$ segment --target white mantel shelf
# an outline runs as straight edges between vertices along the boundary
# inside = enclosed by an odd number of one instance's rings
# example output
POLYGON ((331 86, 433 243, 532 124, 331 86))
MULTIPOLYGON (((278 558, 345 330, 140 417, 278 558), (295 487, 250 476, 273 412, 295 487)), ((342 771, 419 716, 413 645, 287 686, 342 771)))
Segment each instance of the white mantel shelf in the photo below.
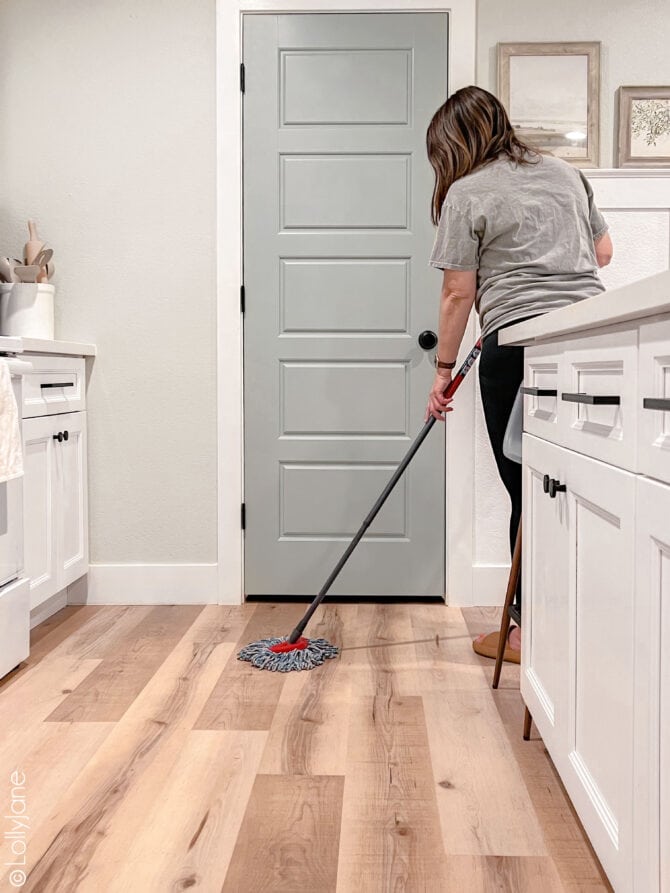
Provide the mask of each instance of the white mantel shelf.
POLYGON ((517 345, 532 344, 559 337, 607 327, 623 322, 666 314, 670 314, 670 270, 584 300, 564 308, 552 311, 516 325, 507 327, 499 333, 499 345, 517 345))
POLYGON ((96 355, 96 348, 95 344, 16 337, 0 336, 0 353, 31 353, 54 354, 74 356, 92 357, 96 355))

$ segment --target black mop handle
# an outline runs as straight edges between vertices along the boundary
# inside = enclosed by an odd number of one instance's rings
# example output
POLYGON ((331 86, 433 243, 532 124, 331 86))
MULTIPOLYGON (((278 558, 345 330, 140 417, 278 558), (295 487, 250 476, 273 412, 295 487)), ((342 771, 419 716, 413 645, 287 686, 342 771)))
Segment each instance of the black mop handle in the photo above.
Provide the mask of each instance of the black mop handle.
MULTIPOLYGON (((330 575, 302 618, 288 638, 288 643, 295 643, 301 636, 307 624, 315 611, 325 597, 333 583, 401 477, 412 459, 427 436, 436 421, 435 417, 431 415, 426 422, 372 508, 330 575)), ((445 397, 451 397, 457 389, 481 352, 481 339, 479 339, 469 354, 461 367, 444 392, 445 397)))

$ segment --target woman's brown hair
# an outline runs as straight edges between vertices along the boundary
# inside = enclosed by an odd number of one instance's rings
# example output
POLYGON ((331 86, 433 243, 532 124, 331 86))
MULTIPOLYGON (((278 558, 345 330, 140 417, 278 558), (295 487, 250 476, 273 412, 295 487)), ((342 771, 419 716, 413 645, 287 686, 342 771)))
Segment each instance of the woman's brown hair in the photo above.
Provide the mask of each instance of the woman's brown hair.
POLYGON ((435 113, 428 127, 426 138, 428 157, 435 173, 435 182, 432 199, 431 217, 434 224, 438 224, 442 206, 448 190, 452 183, 476 169, 494 160, 501 154, 520 164, 537 163, 541 154, 518 139, 501 102, 489 92, 474 85, 457 90, 435 113))

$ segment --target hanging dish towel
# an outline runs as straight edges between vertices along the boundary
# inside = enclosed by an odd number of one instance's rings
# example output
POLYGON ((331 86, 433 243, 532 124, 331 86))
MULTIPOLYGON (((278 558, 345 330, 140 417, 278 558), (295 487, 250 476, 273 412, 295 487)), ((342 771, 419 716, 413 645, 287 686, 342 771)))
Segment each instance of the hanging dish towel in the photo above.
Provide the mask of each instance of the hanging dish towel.
POLYGON ((0 360, 0 484, 24 474, 20 423, 19 414, 13 389, 9 367, 7 363, 0 360))

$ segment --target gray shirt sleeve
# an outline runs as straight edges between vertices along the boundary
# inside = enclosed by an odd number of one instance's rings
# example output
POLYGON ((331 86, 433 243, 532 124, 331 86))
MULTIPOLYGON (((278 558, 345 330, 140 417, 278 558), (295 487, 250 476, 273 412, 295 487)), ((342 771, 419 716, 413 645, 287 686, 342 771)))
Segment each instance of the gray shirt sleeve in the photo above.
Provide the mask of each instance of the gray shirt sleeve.
POLYGON ((470 215, 457 209, 452 205, 446 202, 443 206, 430 259, 430 265, 439 269, 443 269, 470 271, 478 269, 480 244, 478 236, 474 231, 470 215))
POLYGON ((580 169, 578 172, 585 189, 587 195, 589 211, 589 220, 594 241, 598 239, 608 231, 609 227, 595 203, 593 191, 588 180, 584 175, 580 169))

